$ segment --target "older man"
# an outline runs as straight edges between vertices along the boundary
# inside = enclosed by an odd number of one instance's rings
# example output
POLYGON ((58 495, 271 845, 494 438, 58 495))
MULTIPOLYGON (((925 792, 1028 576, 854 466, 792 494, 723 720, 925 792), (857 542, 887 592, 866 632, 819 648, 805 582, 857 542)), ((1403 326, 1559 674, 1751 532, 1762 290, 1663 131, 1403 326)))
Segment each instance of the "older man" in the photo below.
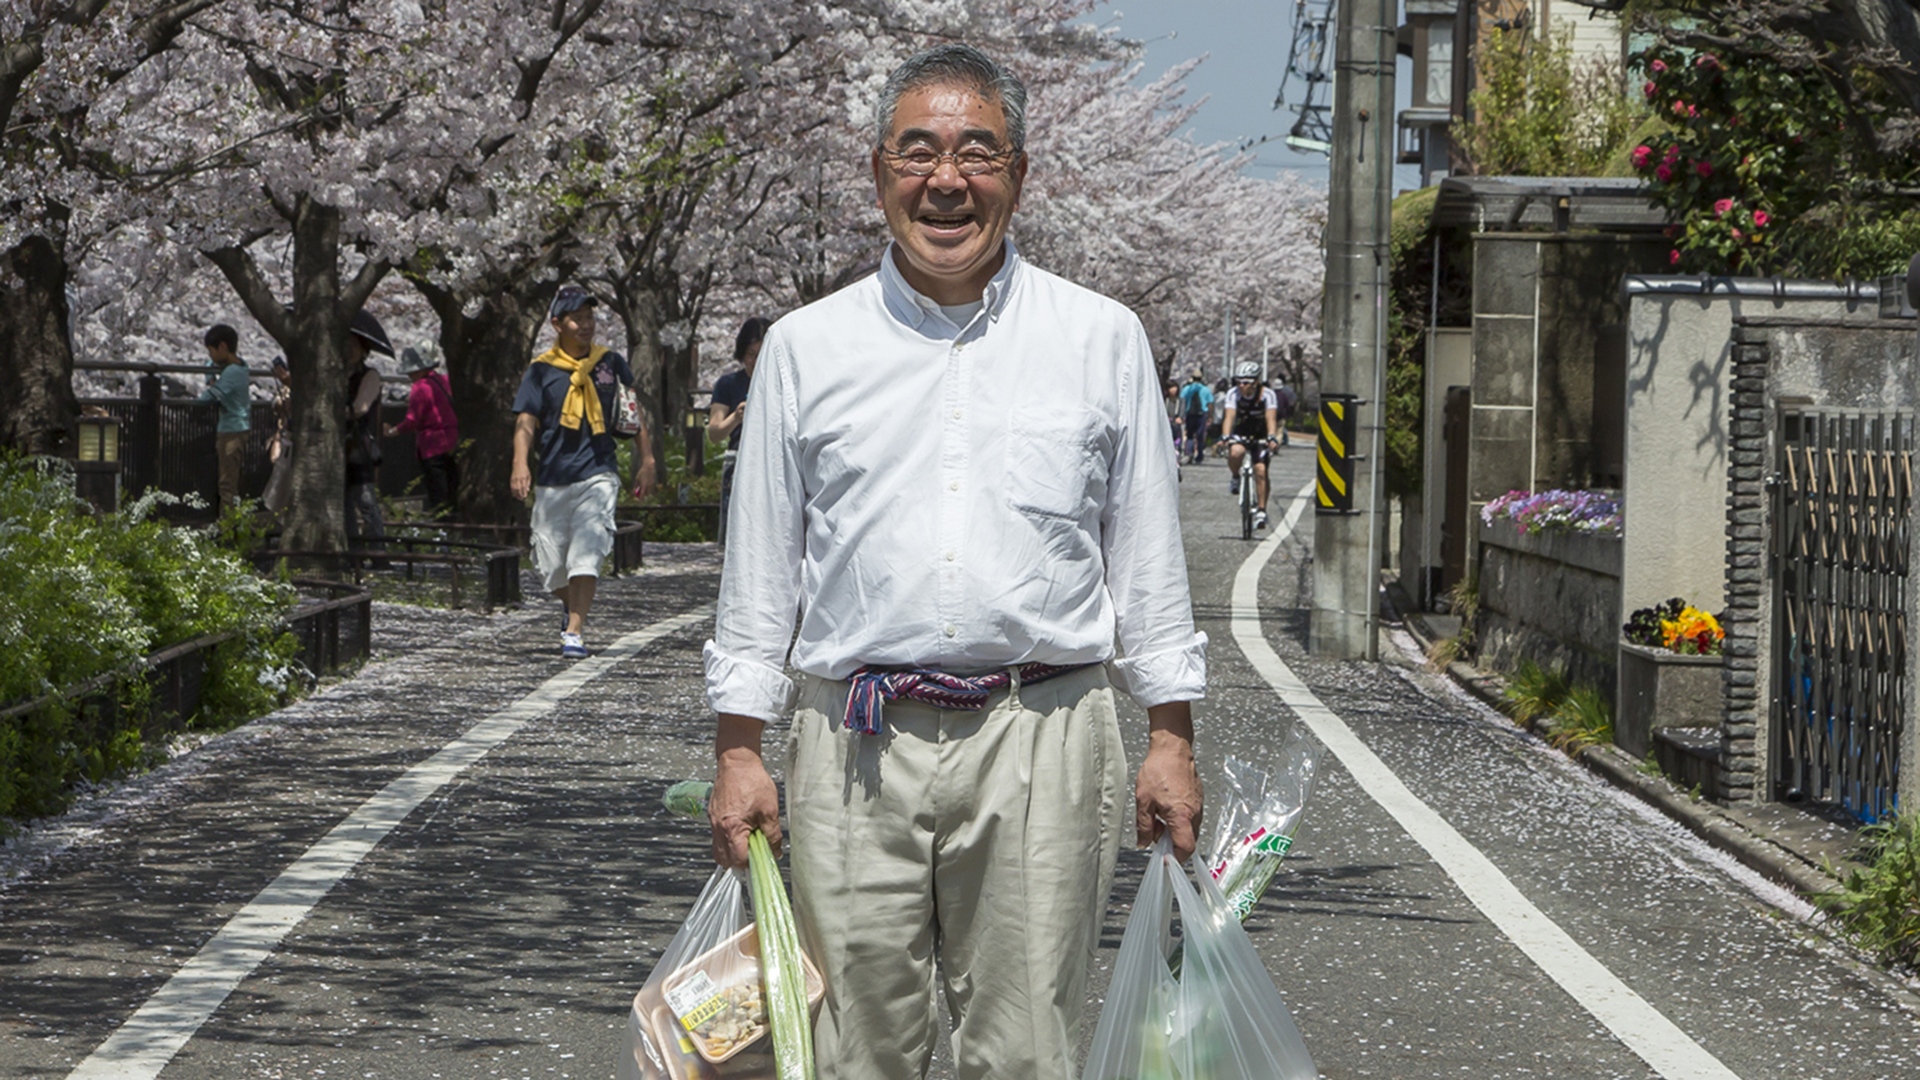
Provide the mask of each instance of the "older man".
POLYGON ((871 168, 893 240, 877 274, 778 321, 765 339, 743 435, 715 638, 705 650, 709 699, 718 713, 716 784, 710 805, 716 860, 740 866, 753 828, 779 839, 778 795, 761 759, 761 730, 793 704, 787 782, 799 931, 830 988, 814 1037, 822 1080, 892 1080, 925 1075, 933 1048, 935 959, 940 962, 960 1077, 1071 1078, 1087 979, 1125 819, 1125 766, 1110 681, 1146 707, 1152 732, 1134 791, 1138 842, 1168 831, 1181 858, 1191 851, 1201 811, 1188 702, 1203 693, 1205 638, 1192 629, 1168 437, 1154 365, 1141 324, 1125 307, 1024 263, 1006 236, 1026 172, 1024 87, 973 47, 944 45, 912 57, 889 77, 880 102, 871 168))

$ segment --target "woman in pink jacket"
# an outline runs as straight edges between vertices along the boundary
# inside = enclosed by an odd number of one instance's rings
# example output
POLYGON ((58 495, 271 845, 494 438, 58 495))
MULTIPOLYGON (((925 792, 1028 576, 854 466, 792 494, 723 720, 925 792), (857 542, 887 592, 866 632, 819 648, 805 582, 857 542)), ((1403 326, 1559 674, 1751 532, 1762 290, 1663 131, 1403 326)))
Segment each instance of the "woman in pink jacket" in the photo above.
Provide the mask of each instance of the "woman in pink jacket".
POLYGON ((417 454, 426 491, 426 509, 429 516, 437 519, 453 516, 459 473, 454 455, 459 441, 457 419, 454 412, 449 381, 437 368, 439 361, 430 347, 403 349, 401 361, 402 371, 412 377, 407 413, 403 420, 387 428, 389 435, 411 431, 415 433, 417 454))

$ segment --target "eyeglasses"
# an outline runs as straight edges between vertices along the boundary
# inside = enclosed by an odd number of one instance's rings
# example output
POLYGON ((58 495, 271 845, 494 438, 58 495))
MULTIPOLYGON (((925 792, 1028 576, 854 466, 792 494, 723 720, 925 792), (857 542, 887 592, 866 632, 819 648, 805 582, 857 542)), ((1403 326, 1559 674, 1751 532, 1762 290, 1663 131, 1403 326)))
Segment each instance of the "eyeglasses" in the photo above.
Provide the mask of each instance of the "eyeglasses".
POLYGON ((966 147, 954 152, 936 152, 930 147, 916 146, 899 151, 882 148, 882 154, 894 163, 905 174, 920 177, 931 176, 944 160, 951 160, 960 174, 969 177, 984 175, 995 171, 1016 154, 1016 150, 993 151, 977 146, 966 147))

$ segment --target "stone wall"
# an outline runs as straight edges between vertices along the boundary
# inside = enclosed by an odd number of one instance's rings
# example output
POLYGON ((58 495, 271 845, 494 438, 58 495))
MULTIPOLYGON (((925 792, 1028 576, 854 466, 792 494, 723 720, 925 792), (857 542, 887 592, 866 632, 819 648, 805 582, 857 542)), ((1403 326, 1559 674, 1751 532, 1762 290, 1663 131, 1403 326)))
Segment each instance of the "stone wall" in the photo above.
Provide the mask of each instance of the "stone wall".
POLYGON ((1616 651, 1621 625, 1621 546, 1618 538, 1565 533, 1526 534, 1510 521, 1501 520, 1482 526, 1479 533, 1477 646, 1479 666, 1511 673, 1523 658, 1544 666, 1561 665, 1576 682, 1592 683, 1612 700, 1616 685, 1616 651))

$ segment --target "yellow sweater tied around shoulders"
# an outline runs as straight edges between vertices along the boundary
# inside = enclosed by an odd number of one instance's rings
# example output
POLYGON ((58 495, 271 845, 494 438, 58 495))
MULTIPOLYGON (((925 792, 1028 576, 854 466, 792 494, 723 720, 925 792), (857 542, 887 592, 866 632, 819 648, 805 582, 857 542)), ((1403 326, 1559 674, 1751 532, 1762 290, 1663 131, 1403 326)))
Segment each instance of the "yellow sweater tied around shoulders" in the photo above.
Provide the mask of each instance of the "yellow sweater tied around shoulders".
POLYGON ((586 359, 577 359, 566 353, 557 345, 534 358, 534 363, 546 363, 570 373, 570 387, 562 405, 560 425, 567 428, 581 429, 583 417, 592 434, 604 434, 606 427, 599 394, 592 384, 591 374, 599 361, 609 350, 602 346, 592 346, 586 359))

